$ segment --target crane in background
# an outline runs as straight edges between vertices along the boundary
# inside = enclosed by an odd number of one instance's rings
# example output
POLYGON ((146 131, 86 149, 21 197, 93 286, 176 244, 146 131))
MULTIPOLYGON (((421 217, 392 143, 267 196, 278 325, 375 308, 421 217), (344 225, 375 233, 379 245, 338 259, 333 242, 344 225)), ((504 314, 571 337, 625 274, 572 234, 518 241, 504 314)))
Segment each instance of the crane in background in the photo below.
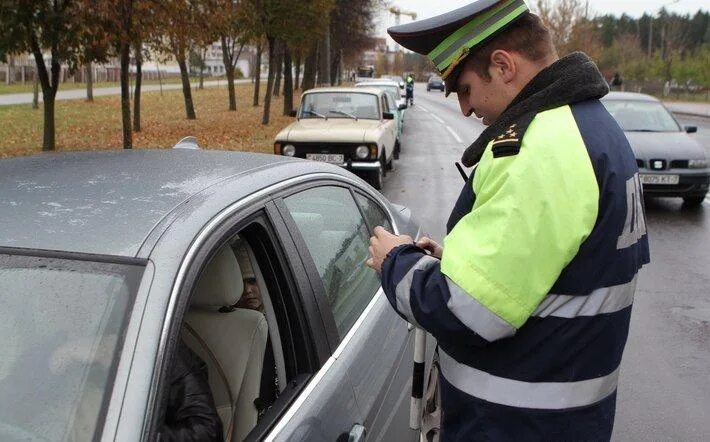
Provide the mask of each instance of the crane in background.
MULTIPOLYGON (((417 19, 417 12, 402 10, 399 6, 393 5, 388 9, 390 13, 395 16, 395 25, 399 27, 401 20, 401 16, 404 15, 411 17, 412 21, 417 19)), ((400 49, 401 53, 401 46, 397 45, 400 49)))
POLYGON ((416 20, 417 16, 416 12, 401 10, 401 8, 397 6, 392 6, 389 8, 389 12, 394 15, 395 15, 395 23, 397 26, 400 25, 401 17, 401 15, 411 16, 412 20, 416 20))

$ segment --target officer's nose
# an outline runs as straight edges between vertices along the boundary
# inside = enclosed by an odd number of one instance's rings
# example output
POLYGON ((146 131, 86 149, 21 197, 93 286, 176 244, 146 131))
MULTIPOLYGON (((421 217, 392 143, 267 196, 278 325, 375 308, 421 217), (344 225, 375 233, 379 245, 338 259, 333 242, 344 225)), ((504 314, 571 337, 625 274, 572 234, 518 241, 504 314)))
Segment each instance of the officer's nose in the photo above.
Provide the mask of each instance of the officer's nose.
POLYGON ((458 94, 457 93, 458 100, 462 114, 467 117, 471 115, 473 112, 473 108, 468 102, 465 98, 458 94))

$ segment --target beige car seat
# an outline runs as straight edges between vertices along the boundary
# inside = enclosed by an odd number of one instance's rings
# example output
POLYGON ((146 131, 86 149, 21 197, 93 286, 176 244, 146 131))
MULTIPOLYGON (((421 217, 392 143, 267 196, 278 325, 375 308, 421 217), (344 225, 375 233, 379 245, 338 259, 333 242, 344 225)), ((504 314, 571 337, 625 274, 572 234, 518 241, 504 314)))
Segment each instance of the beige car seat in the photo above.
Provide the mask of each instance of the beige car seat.
POLYGON ((242 441, 257 422, 258 411, 253 401, 259 397, 264 357, 268 335, 267 321, 262 313, 252 310, 230 308, 240 299, 244 288, 241 272, 232 248, 227 244, 221 248, 206 267, 197 284, 190 309, 186 316, 184 338, 187 345, 205 361, 208 367, 209 382, 218 412, 223 424, 225 440, 242 441))

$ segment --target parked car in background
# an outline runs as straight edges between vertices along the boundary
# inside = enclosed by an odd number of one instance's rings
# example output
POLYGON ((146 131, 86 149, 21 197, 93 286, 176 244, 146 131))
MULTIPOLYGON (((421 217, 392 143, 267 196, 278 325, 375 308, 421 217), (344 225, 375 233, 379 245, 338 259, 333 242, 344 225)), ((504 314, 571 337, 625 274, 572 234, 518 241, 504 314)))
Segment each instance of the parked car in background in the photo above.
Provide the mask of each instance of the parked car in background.
POLYGON ((427 90, 428 92, 432 90, 432 89, 436 89, 441 91, 445 91, 445 85, 443 79, 439 76, 435 75, 431 75, 433 76, 430 76, 427 82, 427 90))
POLYGON ((400 89, 404 91, 405 85, 405 81, 402 76, 396 75, 381 75, 380 78, 383 79, 389 79, 397 83, 400 89))
POLYGON ((710 187, 710 168, 706 149, 687 134, 697 132, 697 127, 693 126, 682 127, 673 116, 658 99, 644 94, 620 92, 612 92, 601 100, 624 131, 635 154, 645 195, 663 197, 682 197, 686 204, 692 206, 701 205, 710 187))
POLYGON ((417 238, 419 231, 404 208, 393 205, 351 173, 328 164, 280 156, 246 153, 174 149, 55 154, 0 160, 0 404, 0 439, 4 442, 33 441, 154 441, 163 422, 176 344, 182 340, 207 364, 210 385, 227 440, 334 441, 364 432, 377 440, 418 440, 418 434, 408 429, 411 383, 413 334, 389 305, 376 274, 365 266, 371 231, 377 225, 417 238), (248 283, 262 301, 262 310, 235 307, 248 283))
POLYGON ((397 140, 397 122, 389 104, 387 93, 378 88, 316 88, 303 93, 299 109, 293 113, 297 120, 279 132, 275 137, 274 146, 274 154, 326 162, 340 166, 360 175, 376 189, 381 189, 386 171, 394 169, 394 156, 397 140))
POLYGON ((391 80, 378 80, 374 81, 364 82, 355 84, 355 88, 370 87, 381 89, 387 93, 391 112, 395 114, 398 127, 397 130, 397 139, 395 151, 395 159, 399 159, 399 154, 401 150, 401 145, 402 133, 404 129, 404 119, 407 106, 406 99, 401 96, 397 83, 391 80))

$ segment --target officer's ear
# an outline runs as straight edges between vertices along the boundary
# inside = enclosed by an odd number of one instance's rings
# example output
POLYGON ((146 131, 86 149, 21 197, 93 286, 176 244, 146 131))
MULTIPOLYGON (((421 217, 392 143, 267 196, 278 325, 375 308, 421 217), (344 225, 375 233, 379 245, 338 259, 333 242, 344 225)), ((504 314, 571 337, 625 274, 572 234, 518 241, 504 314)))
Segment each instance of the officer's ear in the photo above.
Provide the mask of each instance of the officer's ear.
POLYGON ((490 58, 489 73, 492 78, 498 78, 503 83, 507 84, 513 81, 517 74, 518 68, 516 60, 512 53, 504 50, 499 49, 492 52, 490 58))

